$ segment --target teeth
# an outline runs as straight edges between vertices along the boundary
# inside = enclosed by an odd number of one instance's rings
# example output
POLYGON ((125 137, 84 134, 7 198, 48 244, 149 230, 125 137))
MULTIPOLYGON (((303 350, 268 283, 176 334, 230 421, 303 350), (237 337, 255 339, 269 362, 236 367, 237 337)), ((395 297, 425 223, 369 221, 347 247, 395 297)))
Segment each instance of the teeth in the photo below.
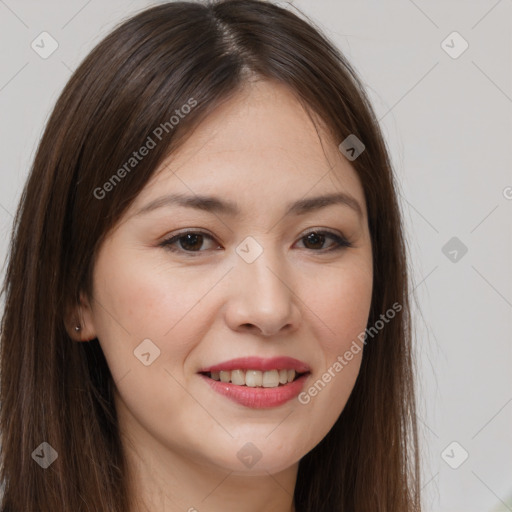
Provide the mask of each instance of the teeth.
POLYGON ((233 370, 235 371, 231 371, 231 381, 233 384, 240 385, 245 385, 246 379, 244 372, 241 370, 233 370))
POLYGON ((260 371, 252 370, 248 370, 246 373, 245 378, 245 382, 246 386, 251 387, 258 387, 262 386, 263 376, 262 372, 260 371))
POLYGON ((296 376, 296 371, 293 369, 285 369, 265 371, 236 369, 232 371, 214 371, 210 372, 210 377, 214 380, 225 382, 230 382, 236 385, 251 387, 258 387, 273 388, 292 382, 296 376))
POLYGON ((279 374, 278 370, 270 370, 272 371, 267 371, 263 373, 263 381, 262 383, 263 387, 277 387, 279 384, 279 374))

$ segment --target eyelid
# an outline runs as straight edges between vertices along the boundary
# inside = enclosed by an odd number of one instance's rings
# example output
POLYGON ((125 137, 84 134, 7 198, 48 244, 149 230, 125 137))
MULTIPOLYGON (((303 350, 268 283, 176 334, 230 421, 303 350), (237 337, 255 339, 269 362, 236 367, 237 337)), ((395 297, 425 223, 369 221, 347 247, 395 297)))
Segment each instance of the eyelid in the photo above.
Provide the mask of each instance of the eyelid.
MULTIPOLYGON (((315 233, 328 236, 335 241, 335 246, 327 249, 313 250, 309 250, 309 252, 323 254, 350 247, 354 247, 352 243, 343 233, 331 230, 327 228, 310 228, 298 237, 298 242, 312 233, 315 233)), ((199 228, 187 228, 174 233, 166 238, 158 245, 172 252, 179 253, 184 255, 193 257, 198 256, 207 251, 186 251, 182 249, 172 249, 172 244, 187 234, 196 234, 204 236, 212 240, 217 241, 214 236, 199 228)))
POLYGON ((196 234, 201 235, 210 239, 216 241, 214 236, 201 229, 197 228, 186 228, 175 233, 165 238, 158 245, 162 247, 173 252, 184 254, 188 256, 192 256, 199 255, 205 251, 186 251, 182 249, 178 249, 174 250, 171 247, 174 242, 179 240, 182 237, 188 234, 196 234))
POLYGON ((339 232, 333 231, 327 228, 310 228, 299 237, 299 241, 312 233, 322 234, 323 235, 330 235, 331 238, 335 240, 337 245, 334 248, 315 251, 311 252, 325 253, 349 247, 353 247, 353 244, 350 239, 346 237, 343 233, 339 232))

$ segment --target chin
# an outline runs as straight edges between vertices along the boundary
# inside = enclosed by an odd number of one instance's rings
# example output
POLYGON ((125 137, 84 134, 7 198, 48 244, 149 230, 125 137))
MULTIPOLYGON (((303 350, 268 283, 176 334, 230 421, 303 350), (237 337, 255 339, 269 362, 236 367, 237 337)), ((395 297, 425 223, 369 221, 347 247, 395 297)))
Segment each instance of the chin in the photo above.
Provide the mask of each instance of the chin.
MULTIPOLYGON (((295 465, 308 451, 303 451, 288 440, 281 439, 272 441, 266 438, 269 432, 264 432, 266 433, 259 436, 252 436, 253 441, 247 441, 243 442, 239 440, 234 441, 235 448, 227 448, 221 459, 217 461, 217 465, 235 473, 253 476, 266 476, 279 473, 295 465), (226 459, 225 454, 230 454, 226 459)), ((251 439, 250 435, 244 439, 251 439)))

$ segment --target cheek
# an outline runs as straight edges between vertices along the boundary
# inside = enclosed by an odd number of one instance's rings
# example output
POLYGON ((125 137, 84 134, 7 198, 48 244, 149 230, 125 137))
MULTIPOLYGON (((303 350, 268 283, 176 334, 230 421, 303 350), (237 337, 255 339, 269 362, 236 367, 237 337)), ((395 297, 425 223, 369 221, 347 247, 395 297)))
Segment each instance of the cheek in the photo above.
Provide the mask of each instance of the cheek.
POLYGON ((143 366, 135 355, 144 340, 150 340, 158 348, 152 348, 158 356, 150 367, 179 368, 188 355, 209 328, 204 309, 211 296, 206 297, 219 278, 192 268, 170 266, 164 259, 152 259, 141 253, 125 248, 122 254, 109 250, 99 256, 95 271, 95 296, 94 321, 97 334, 113 375, 122 376, 130 369, 138 372, 143 366))
POLYGON ((169 424, 171 410, 176 417, 179 403, 187 399, 187 395, 179 383, 183 381, 183 365, 188 355, 202 337, 204 319, 201 323, 201 299, 212 286, 212 278, 193 274, 191 269, 176 269, 164 264, 156 264, 147 257, 139 256, 125 248, 123 258, 118 258, 113 251, 98 259, 95 272, 95 296, 94 321, 98 338, 122 401, 130 411, 137 411, 138 418, 150 418, 158 424, 169 424))
POLYGON ((325 364, 331 364, 338 354, 345 352, 351 344, 366 329, 371 303, 373 276, 369 265, 346 265, 335 272, 331 271, 309 282, 309 288, 305 295, 310 298, 305 302, 318 318, 316 325, 320 326, 322 332, 318 337, 322 345, 323 351, 326 358, 325 364))
POLYGON ((116 322, 133 337, 150 337, 161 338, 168 332, 179 327, 180 320, 186 315, 201 298, 201 290, 205 286, 190 279, 191 273, 188 269, 173 269, 166 266, 155 264, 148 256, 134 254, 126 249, 124 259, 107 256, 97 264, 96 283, 97 294, 105 312, 97 311, 108 327, 116 322))
POLYGON ((357 338, 366 330, 371 303, 372 287, 372 273, 367 268, 348 266, 332 275, 330 279, 315 279, 315 293, 309 296, 317 297, 307 303, 318 318, 315 323, 318 327, 316 335, 322 358, 313 378, 309 379, 303 391, 298 398, 299 402, 304 408, 304 412, 310 420, 309 429, 309 439, 312 444, 319 442, 329 431, 342 412, 351 393, 359 373, 363 351, 362 338, 357 338))

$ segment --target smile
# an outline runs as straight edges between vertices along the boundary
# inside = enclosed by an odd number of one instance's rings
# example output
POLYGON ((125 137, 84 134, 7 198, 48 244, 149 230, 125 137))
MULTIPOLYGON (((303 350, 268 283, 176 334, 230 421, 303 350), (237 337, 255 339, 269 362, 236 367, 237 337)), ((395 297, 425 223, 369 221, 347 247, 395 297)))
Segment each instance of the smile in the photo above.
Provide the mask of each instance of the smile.
POLYGON ((292 382, 303 374, 293 369, 276 369, 264 371, 249 369, 250 370, 237 369, 230 371, 223 370, 219 371, 206 372, 205 375, 213 380, 227 383, 231 383, 239 386, 273 388, 285 385, 292 382))
POLYGON ((205 381, 211 390, 233 402, 250 408, 257 409, 277 407, 297 397, 302 390, 306 380, 311 373, 311 368, 305 362, 286 356, 281 356, 272 358, 250 357, 243 357, 201 368, 197 374, 205 381))

